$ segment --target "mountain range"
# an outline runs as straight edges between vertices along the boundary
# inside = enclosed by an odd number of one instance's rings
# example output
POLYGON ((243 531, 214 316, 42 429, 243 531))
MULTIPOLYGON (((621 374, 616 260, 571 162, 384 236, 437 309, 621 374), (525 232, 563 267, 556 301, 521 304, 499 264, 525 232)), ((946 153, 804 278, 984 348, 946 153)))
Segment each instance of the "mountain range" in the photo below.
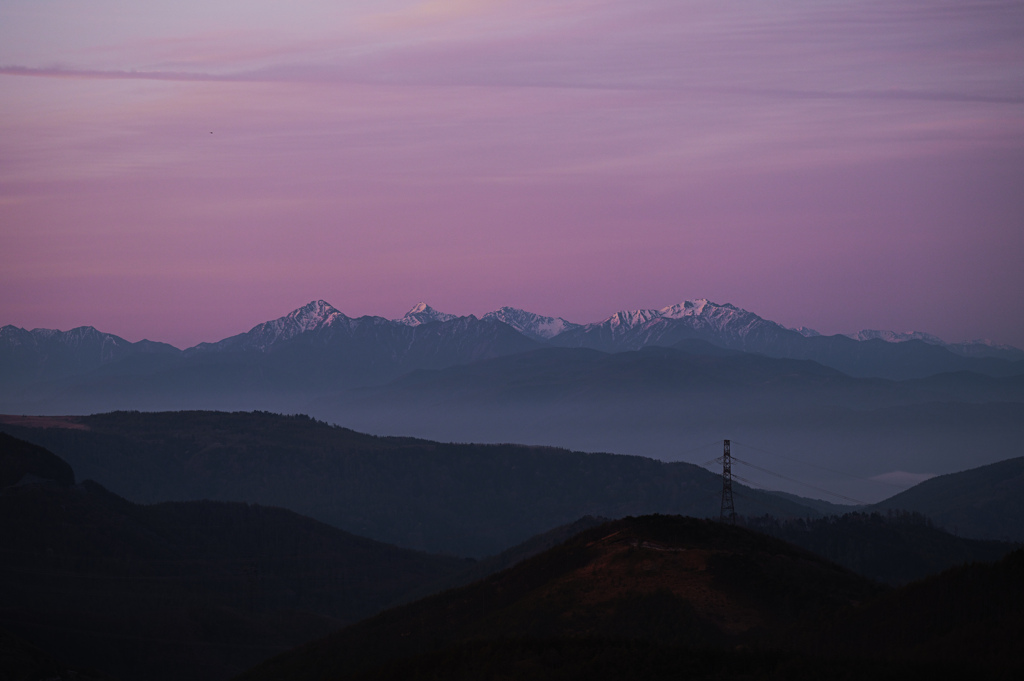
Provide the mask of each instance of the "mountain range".
POLYGON ((780 459, 768 467, 785 477, 768 480, 751 471, 753 482, 807 495, 791 478, 866 503, 886 498, 893 491, 875 478, 945 474, 1015 456, 1024 431, 1024 351, 984 344, 942 345, 933 336, 864 332, 865 340, 793 330, 736 307, 697 299, 664 308, 619 312, 596 324, 578 324, 507 307, 478 317, 449 315, 420 303, 397 321, 374 316, 350 317, 320 299, 232 337, 183 350, 150 341, 132 342, 86 327, 66 332, 0 328, 0 414, 67 414, 125 410, 259 410, 304 414, 373 434, 423 437, 444 441, 493 443, 514 442, 700 462, 683 454, 700 444, 729 438, 820 466, 810 474, 780 459))
POLYGON ((296 350, 331 349, 338 353, 364 356, 377 370, 338 375, 358 383, 380 382, 408 370, 438 367, 522 351, 545 344, 619 352, 651 346, 670 346, 692 337, 726 348, 784 358, 811 359, 853 375, 899 378, 920 377, 944 371, 971 370, 998 376, 1021 372, 1024 350, 983 341, 949 344, 930 334, 866 330, 847 336, 824 336, 807 329, 790 329, 735 306, 697 299, 662 308, 617 312, 599 323, 581 324, 507 307, 477 317, 449 315, 420 302, 401 319, 389 320, 377 316, 349 317, 323 300, 313 301, 280 318, 259 324, 248 331, 211 343, 203 343, 184 350, 146 340, 133 343, 87 326, 64 332, 50 329, 27 330, 9 325, 0 328, 0 385, 8 388, 84 374, 96 368, 139 356, 198 358, 214 355, 272 355, 296 350))

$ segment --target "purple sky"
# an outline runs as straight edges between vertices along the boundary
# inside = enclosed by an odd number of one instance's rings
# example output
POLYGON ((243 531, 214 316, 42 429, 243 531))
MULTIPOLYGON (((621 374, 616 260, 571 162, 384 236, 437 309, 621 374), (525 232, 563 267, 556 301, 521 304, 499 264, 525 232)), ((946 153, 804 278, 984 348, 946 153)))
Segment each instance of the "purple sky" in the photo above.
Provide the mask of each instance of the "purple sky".
POLYGON ((0 324, 66 329, 87 323, 134 341, 146 337, 184 347, 237 333, 321 297, 350 315, 399 316, 421 299, 446 312, 478 315, 506 304, 586 323, 622 309, 661 307, 697 296, 732 303, 777 322, 835 333, 871 328, 927 331, 951 341, 982 337, 1024 348, 1024 2, 877 1, 483 0, 314 2, 222 1, 7 0, 0 5, 0 324))

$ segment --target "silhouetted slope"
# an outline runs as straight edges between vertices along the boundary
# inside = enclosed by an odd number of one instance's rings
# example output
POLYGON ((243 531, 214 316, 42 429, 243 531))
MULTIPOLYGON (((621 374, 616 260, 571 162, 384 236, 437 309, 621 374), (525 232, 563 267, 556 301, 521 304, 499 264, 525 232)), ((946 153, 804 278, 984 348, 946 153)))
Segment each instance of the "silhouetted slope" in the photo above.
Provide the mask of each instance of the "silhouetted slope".
MULTIPOLYGON (((298 416, 288 417, 264 413, 219 413, 211 412, 135 413, 122 412, 75 418, 90 430, 0 426, 4 430, 47 447, 70 462, 81 476, 94 479, 131 500, 148 503, 165 500, 216 499, 282 506, 362 536, 417 549, 473 556, 492 555, 542 532, 591 514, 612 518, 655 512, 717 517, 720 507, 720 478, 697 466, 629 456, 574 452, 562 449, 513 445, 450 444, 407 438, 373 437, 298 416)), ((746 489, 737 511, 748 514, 817 515, 814 511, 762 492, 746 489)))
POLYGON ((1024 456, 929 479, 872 507, 881 510, 908 510, 924 514, 933 519, 936 523, 954 533, 970 537, 1016 541, 1024 541, 1024 456))
POLYGON ((64 461, 47 450, 43 448, 13 437, 0 431, 0 490, 24 480, 50 480, 62 484, 73 484, 75 480, 72 468, 64 461))
POLYGON ((267 662, 240 677, 248 681, 283 678, 309 680, 347 678, 398 659, 437 652, 476 642, 535 640, 559 642, 595 639, 700 648, 793 641, 802 636, 800 628, 879 593, 878 586, 785 543, 741 528, 681 517, 650 516, 611 522, 586 531, 563 544, 481 582, 397 608, 267 662))
POLYGON ((583 531, 608 522, 608 518, 598 518, 591 516, 586 516, 572 523, 558 527, 535 536, 498 554, 481 559, 470 565, 464 570, 444 578, 438 582, 427 585, 412 596, 413 600, 449 589, 467 585, 493 574, 512 567, 525 560, 565 542, 583 531))
POLYGON ((5 681, 114 681, 113 677, 94 670, 88 670, 70 666, 0 628, 0 680, 5 681))
MULTIPOLYGON (((422 585, 463 569, 465 560, 412 552, 354 536, 286 510, 234 503, 194 502, 141 506, 128 502, 92 482, 73 485, 47 482, 6 487, 0 494, 0 626, 59 657, 127 679, 219 679, 262 659, 380 610, 422 585)), ((0 450, 1 461, 11 448, 0 450)))
POLYGON ((994 563, 977 563, 956 568, 896 590, 847 614, 820 638, 819 645, 838 654, 865 656, 889 660, 908 659, 936 660, 946 662, 970 661, 974 668, 972 676, 985 678, 987 672, 1000 671, 998 678, 1020 678, 1024 671, 1024 566, 1024 550, 1017 550, 994 563))
POLYGON ((1002 542, 973 540, 958 537, 936 528, 923 516, 906 512, 883 514, 854 512, 843 515, 808 520, 794 519, 783 521, 768 517, 743 519, 746 527, 783 539, 839 564, 856 573, 874 580, 892 585, 904 584, 965 563, 997 560, 1018 546, 1002 542))

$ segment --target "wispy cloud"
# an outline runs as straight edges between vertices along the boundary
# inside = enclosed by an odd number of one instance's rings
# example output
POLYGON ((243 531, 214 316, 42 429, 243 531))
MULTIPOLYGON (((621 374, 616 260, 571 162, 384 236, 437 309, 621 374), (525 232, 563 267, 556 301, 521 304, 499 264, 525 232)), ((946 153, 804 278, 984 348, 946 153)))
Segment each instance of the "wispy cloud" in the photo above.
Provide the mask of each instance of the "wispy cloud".
POLYGON ((191 72, 149 71, 123 70, 102 70, 63 68, 59 67, 37 68, 14 66, 0 66, 0 75, 57 78, 90 79, 122 79, 168 81, 229 81, 252 80, 238 75, 219 75, 191 72))

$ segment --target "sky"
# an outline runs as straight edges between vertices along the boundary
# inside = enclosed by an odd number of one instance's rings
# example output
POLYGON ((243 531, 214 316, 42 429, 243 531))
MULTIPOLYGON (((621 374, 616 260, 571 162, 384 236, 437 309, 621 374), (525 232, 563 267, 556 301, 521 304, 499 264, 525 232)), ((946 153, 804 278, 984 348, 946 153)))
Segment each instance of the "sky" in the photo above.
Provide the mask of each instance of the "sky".
POLYGON ((952 342, 978 338, 1024 346, 1024 2, 892 0, 505 0, 243 1, 0 0, 0 325, 65 329, 87 324, 133 341, 147 338, 185 347, 239 333, 318 298, 353 316, 400 317, 419 300, 450 313, 478 315, 508 305, 581 323, 598 321, 621 309, 658 308, 696 297, 736 305, 788 326, 809 326, 829 335, 867 328, 930 332, 952 342))

